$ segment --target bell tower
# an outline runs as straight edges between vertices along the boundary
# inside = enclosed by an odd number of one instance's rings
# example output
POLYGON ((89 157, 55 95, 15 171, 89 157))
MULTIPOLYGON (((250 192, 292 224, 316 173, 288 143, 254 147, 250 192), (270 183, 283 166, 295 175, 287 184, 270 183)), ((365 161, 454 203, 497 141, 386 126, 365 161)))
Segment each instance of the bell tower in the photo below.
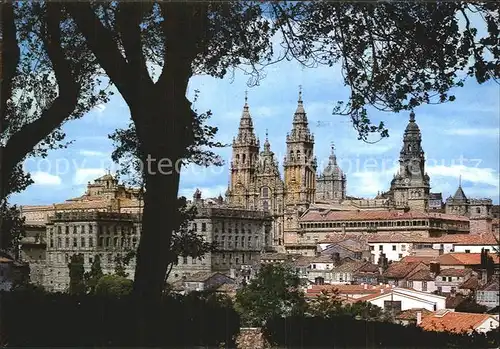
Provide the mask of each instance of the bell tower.
POLYGON ((393 194, 393 201, 397 208, 401 208, 420 211, 427 211, 429 198, 430 184, 430 179, 425 170, 425 159, 424 152, 421 146, 421 133, 419 128, 415 121, 415 114, 411 111, 409 122, 405 130, 403 141, 403 145, 400 154, 400 167, 399 171, 391 182, 391 191, 393 194))
POLYGON ((286 191, 286 206, 296 206, 300 211, 304 211, 310 204, 314 202, 315 194, 315 185, 317 164, 313 154, 314 142, 314 137, 310 132, 306 113, 303 105, 301 88, 300 88, 297 108, 293 118, 293 126, 291 131, 286 138, 287 149, 284 161, 284 175, 286 191))
POLYGON ((232 206, 255 209, 253 201, 251 197, 252 188, 255 182, 255 177, 256 165, 258 160, 259 150, 259 141, 255 136, 252 119, 249 110, 247 92, 245 92, 245 102, 241 118, 237 137, 233 139, 229 189, 227 193, 228 203, 232 206))

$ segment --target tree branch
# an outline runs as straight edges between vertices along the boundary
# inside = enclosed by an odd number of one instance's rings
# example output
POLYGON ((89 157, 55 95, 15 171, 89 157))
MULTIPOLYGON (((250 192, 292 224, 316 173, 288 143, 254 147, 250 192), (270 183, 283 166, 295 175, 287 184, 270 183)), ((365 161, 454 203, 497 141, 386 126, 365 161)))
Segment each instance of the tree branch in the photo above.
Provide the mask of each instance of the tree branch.
POLYGON ((145 82, 151 86, 153 83, 147 69, 146 62, 143 52, 140 24, 143 17, 152 7, 152 3, 120 3, 118 9, 116 17, 117 21, 117 26, 125 51, 125 55, 132 74, 135 80, 142 83, 145 82))
POLYGON ((103 69, 127 102, 131 101, 134 96, 136 91, 133 87, 138 85, 129 72, 128 64, 120 52, 111 32, 105 28, 88 3, 78 2, 67 2, 63 4, 75 21, 79 29, 85 37, 90 48, 96 56, 103 69))
POLYGON ((44 45, 52 65, 58 85, 59 94, 49 108, 44 110, 39 118, 32 122, 24 126, 17 132, 11 136, 5 148, 2 169, 3 174, 10 173, 15 166, 42 140, 64 122, 71 114, 77 105, 80 86, 76 82, 70 64, 65 58, 63 50, 61 46, 61 32, 60 28, 61 12, 60 6, 56 3, 47 3, 46 28, 46 32, 44 36, 44 45))
POLYGON ((14 78, 20 57, 20 50, 18 46, 16 35, 16 29, 14 21, 14 9, 12 3, 2 3, 0 6, 2 7, 2 28, 1 56, 1 77, 2 81, 1 85, 0 116, 2 127, 6 116, 6 106, 7 100, 11 98, 13 78, 14 78))

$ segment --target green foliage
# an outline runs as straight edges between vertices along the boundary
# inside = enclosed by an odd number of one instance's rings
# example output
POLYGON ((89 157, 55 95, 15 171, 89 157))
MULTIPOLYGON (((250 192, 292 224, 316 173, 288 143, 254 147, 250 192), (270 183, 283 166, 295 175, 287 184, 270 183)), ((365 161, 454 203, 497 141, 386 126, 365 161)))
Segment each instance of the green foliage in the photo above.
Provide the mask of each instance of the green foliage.
POLYGON ((275 265, 271 264, 269 265, 263 265, 255 277, 250 283, 238 291, 236 295, 235 307, 240 314, 244 323, 250 326, 260 326, 269 319, 276 316, 288 316, 292 314, 302 314, 306 308, 304 296, 300 289, 301 282, 296 272, 289 267, 283 264, 275 265))
POLYGON ((308 314, 314 317, 329 318, 336 316, 349 316, 357 319, 370 320, 380 320, 384 319, 384 313, 381 308, 368 302, 358 302, 350 304, 343 304, 341 298, 337 289, 330 290, 332 291, 322 290, 321 292, 316 298, 311 300, 308 304, 308 314))
POLYGON ((121 297, 129 295, 132 293, 133 281, 119 275, 103 275, 99 280, 96 287, 96 294, 98 295, 114 297, 121 297))
POLYGON ((308 313, 312 316, 320 317, 325 318, 329 318, 333 316, 338 315, 342 312, 342 304, 341 300, 339 296, 338 290, 334 289, 333 291, 322 290, 320 294, 316 298, 311 300, 308 304, 308 313))
POLYGON ((19 192, 33 183, 28 174, 24 173, 21 163, 26 157, 35 156, 46 157, 49 150, 67 147, 70 142, 63 142, 65 135, 60 128, 66 120, 79 118, 96 105, 107 102, 110 93, 97 76, 103 72, 92 53, 87 47, 82 35, 77 31, 75 26, 58 4, 34 2, 24 3, 2 3, 3 20, 2 25, 2 51, 6 53, 3 57, 1 105, 0 110, 0 139, 4 149, 2 156, 2 181, 0 185, 0 197, 5 197, 12 193, 19 192))
POLYGON ((118 254, 115 258, 115 265, 114 274, 121 277, 126 278, 128 277, 128 273, 125 272, 125 265, 123 259, 123 257, 119 255, 118 254))
POLYGON ((20 241, 25 235, 25 231, 24 224, 25 220, 24 217, 21 217, 19 209, 16 205, 10 206, 2 199, 3 204, 0 207, 0 212, 2 224, 2 232, 0 235, 1 240, 0 245, 2 249, 12 253, 16 258, 18 255, 18 249, 20 241))
POLYGON ((91 265, 91 267, 90 271, 85 273, 84 277, 85 279, 85 283, 87 288, 87 292, 91 294, 94 294, 96 290, 97 285, 100 279, 103 275, 101 264, 100 256, 99 255, 95 255, 91 265))
POLYGON ((71 256, 69 265, 68 263, 70 281, 69 284, 69 293, 73 295, 81 295, 86 293, 86 290, 84 276, 85 273, 84 268, 84 254, 76 254, 71 256))

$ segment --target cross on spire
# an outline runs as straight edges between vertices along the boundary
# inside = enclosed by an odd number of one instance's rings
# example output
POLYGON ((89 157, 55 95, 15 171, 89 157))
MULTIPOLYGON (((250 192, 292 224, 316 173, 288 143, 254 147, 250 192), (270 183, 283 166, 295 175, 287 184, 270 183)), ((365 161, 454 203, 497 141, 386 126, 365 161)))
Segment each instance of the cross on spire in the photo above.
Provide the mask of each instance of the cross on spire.
POLYGON ((297 101, 302 102, 302 85, 299 85, 299 100, 297 101))
POLYGON ((459 175, 459 187, 461 187, 461 175, 459 175))
POLYGON ((333 141, 331 143, 331 147, 332 153, 333 153, 335 149, 335 145, 333 141))
POLYGON ((248 98, 248 90, 245 90, 245 104, 247 104, 248 98))
POLYGON ((265 131, 266 139, 267 141, 268 139, 268 130, 266 127, 266 133, 265 131))

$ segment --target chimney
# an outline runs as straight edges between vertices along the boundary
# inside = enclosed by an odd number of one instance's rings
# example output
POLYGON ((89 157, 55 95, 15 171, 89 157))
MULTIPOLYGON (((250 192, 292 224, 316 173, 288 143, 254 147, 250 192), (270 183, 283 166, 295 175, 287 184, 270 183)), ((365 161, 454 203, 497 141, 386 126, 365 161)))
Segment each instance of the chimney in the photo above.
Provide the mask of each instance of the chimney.
POLYGON ((364 284, 364 288, 365 290, 369 287, 368 286, 367 284, 364 284))
POLYGON ((434 277, 438 275, 439 275, 440 271, 440 263, 437 261, 431 261, 430 264, 430 271, 432 276, 434 277))
POLYGON ((422 320, 422 312, 420 311, 419 310, 416 314, 416 322, 417 326, 421 324, 422 320))

